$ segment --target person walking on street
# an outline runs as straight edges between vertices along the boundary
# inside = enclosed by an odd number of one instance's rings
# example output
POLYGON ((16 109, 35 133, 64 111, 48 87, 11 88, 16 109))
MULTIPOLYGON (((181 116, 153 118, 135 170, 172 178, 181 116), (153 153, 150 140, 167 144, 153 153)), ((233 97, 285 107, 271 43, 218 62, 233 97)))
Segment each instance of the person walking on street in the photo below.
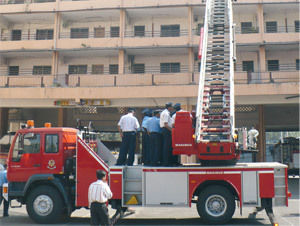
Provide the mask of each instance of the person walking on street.
POLYGON ((112 193, 106 181, 106 172, 102 170, 97 170, 96 172, 96 176, 98 180, 90 184, 88 192, 88 198, 90 210, 91 218, 91 225, 111 225, 111 223, 109 218, 108 209, 106 205, 107 200, 111 198, 112 198, 112 193))
POLYGON ((6 166, 3 167, 0 163, 1 167, 0 168, 3 168, 0 171, 0 207, 2 203, 3 200, 3 206, 4 204, 3 211, 3 217, 8 217, 9 215, 8 216, 9 203, 3 196, 3 184, 6 183, 7 183, 7 173, 6 166))
POLYGON ((144 115, 144 117, 142 123, 142 158, 144 165, 149 165, 151 161, 150 156, 150 138, 149 134, 147 130, 147 124, 148 120, 152 118, 152 111, 149 109, 147 108, 142 111, 142 112, 144 115))
POLYGON ((119 122, 118 123, 118 127, 120 134, 122 138, 122 142, 121 144, 119 156, 117 161, 117 165, 123 165, 126 163, 127 155, 128 153, 128 159, 127 164, 128 166, 132 166, 134 161, 134 157, 136 145, 136 132, 139 127, 140 127, 139 123, 137 119, 134 115, 135 114, 135 110, 131 108, 129 108, 127 114, 121 117, 119 122))
POLYGON ((165 105, 166 109, 161 113, 160 118, 160 127, 162 128, 163 142, 163 150, 162 161, 162 165, 167 166, 171 165, 172 151, 172 139, 171 135, 173 122, 172 123, 172 119, 170 115, 170 111, 171 113, 173 109, 172 103, 170 102, 165 105))
POLYGON ((161 150, 162 132, 162 128, 160 128, 160 112, 159 110, 155 110, 153 114, 153 117, 151 118, 147 121, 147 125, 148 131, 150 135, 150 153, 151 165, 154 166, 158 166, 161 161, 161 157, 160 159, 161 154, 161 150))

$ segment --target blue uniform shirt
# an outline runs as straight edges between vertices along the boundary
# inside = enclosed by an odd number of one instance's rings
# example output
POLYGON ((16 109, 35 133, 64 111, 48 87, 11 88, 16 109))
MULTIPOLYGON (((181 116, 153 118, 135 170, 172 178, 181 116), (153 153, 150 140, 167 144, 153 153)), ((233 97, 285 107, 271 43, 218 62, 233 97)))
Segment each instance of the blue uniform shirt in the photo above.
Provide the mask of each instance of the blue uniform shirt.
POLYGON ((7 171, 5 170, 1 170, 0 173, 0 187, 2 187, 4 183, 7 183, 7 171))
POLYGON ((142 131, 146 131, 144 129, 145 127, 148 131, 147 125, 147 121, 153 117, 146 116, 143 118, 142 125, 142 131))
POLYGON ((158 118, 154 116, 155 117, 153 117, 147 121, 147 128, 149 132, 156 132, 161 133, 162 130, 160 126, 160 118, 158 118))

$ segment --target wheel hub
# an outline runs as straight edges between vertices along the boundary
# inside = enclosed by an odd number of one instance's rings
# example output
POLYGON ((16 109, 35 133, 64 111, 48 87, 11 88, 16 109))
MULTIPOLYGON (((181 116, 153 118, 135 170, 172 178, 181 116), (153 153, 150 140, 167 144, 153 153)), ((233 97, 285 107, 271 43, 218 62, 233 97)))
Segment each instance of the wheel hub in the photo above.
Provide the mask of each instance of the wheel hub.
POLYGON ((41 216, 46 216, 50 214, 52 212, 53 208, 53 202, 51 198, 49 196, 45 195, 41 195, 37 196, 33 203, 33 206, 36 213, 41 216))
POLYGON ((212 216, 217 217, 222 216, 225 212, 227 208, 227 204, 225 199, 222 196, 218 195, 212 195, 207 198, 205 205, 206 212, 212 216))

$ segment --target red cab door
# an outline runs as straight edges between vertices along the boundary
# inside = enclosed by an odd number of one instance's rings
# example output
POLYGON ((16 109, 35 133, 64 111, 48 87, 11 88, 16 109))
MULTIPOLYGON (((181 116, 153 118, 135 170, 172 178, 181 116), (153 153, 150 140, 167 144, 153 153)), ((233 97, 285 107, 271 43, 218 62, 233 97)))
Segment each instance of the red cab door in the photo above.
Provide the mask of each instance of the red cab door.
POLYGON ((26 182, 31 175, 35 174, 39 174, 41 169, 41 136, 39 133, 35 133, 29 132, 31 133, 18 133, 15 139, 13 150, 9 157, 10 164, 9 165, 8 172, 9 170, 8 179, 11 182, 15 181, 22 182, 20 181, 26 182))

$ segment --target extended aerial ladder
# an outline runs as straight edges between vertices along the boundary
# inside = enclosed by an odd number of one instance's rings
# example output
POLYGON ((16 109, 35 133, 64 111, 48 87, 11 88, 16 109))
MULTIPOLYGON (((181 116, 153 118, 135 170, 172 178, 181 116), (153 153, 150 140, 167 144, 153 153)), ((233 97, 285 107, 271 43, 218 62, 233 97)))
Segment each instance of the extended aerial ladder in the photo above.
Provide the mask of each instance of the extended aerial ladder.
POLYGON ((196 154, 201 161, 212 160, 230 161, 239 159, 239 153, 236 147, 234 108, 234 63, 235 59, 234 54, 234 30, 232 12, 232 4, 231 0, 206 0, 205 22, 200 34, 199 55, 201 59, 201 64, 196 115, 196 122, 193 139, 184 137, 188 129, 193 129, 190 124, 188 116, 183 113, 179 113, 180 117, 176 117, 175 128, 173 132, 173 142, 174 154, 196 154))

